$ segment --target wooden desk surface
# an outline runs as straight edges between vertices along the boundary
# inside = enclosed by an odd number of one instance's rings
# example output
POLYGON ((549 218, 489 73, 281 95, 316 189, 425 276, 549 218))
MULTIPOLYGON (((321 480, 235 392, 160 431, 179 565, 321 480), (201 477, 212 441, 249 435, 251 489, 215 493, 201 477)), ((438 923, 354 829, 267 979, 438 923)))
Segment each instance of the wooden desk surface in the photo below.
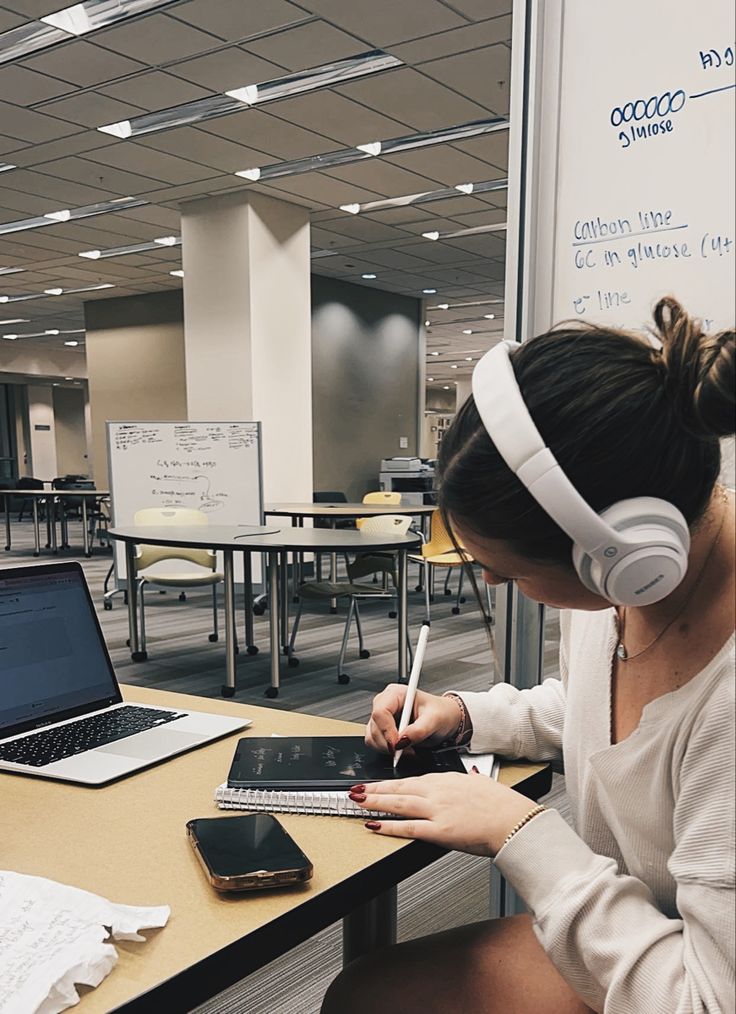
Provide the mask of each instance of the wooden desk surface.
MULTIPOLYGON (((428 845, 370 835, 359 820, 283 813, 278 817, 314 863, 313 881, 296 889, 224 896, 211 889, 186 837, 185 824, 191 817, 220 815, 213 801, 213 789, 226 778, 238 733, 99 789, 0 773, 0 802, 4 815, 0 867, 44 877, 85 889, 120 903, 147 906, 170 904, 171 914, 167 927, 146 932, 147 943, 116 942, 120 959, 110 975, 95 989, 83 992, 79 1014, 109 1012, 200 963, 214 994, 336 919, 341 913, 319 922, 339 886, 367 870, 371 876, 382 869, 397 882, 437 856, 427 853, 428 845), (291 923, 299 922, 300 939, 283 919, 291 913, 291 923), (269 944, 268 930, 278 919, 276 938, 269 944), (246 952, 232 947, 250 934, 246 952), (214 973, 231 971, 230 981, 220 981, 214 973), (397 877, 396 860, 403 866, 397 877)), ((125 700, 249 717, 255 735, 357 734, 363 726, 278 710, 128 686, 122 688, 125 700)), ((513 764, 503 768, 501 780, 511 785, 544 771, 545 765, 513 764)), ((359 885, 363 901, 389 885, 363 878, 359 885)))
POLYGON ((437 509, 435 505, 424 505, 408 503, 391 504, 331 503, 283 502, 265 505, 264 515, 276 516, 330 518, 346 518, 391 515, 430 515, 437 509))

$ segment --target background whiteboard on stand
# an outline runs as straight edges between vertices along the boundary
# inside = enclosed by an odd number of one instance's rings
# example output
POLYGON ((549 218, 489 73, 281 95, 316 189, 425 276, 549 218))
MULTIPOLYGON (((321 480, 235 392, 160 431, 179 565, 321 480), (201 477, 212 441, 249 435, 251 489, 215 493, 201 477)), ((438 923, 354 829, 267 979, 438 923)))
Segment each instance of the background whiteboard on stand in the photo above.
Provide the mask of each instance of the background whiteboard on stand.
MULTIPOLYGON (((107 423, 107 435, 112 519, 114 527, 132 525, 136 510, 148 507, 184 507, 198 509, 206 513, 211 525, 263 524, 261 426, 259 422, 166 422, 116 421, 107 423)), ((116 542, 114 546, 117 586, 125 585, 125 544, 116 542)), ((235 581, 242 584, 243 576, 242 555, 235 553, 235 581)), ((260 556, 252 555, 253 582, 260 583, 260 556)), ((223 569, 221 558, 217 569, 223 569)), ((166 569, 175 569, 172 562, 166 569)))
MULTIPOLYGON (((522 180, 509 193, 509 235, 518 248, 510 247, 509 260, 522 264, 514 337, 527 338, 563 320, 574 319, 644 331, 652 324, 652 308, 662 295, 672 294, 712 332, 733 326, 736 315, 736 135, 736 7, 721 0, 674 4, 668 0, 540 0, 533 7, 529 30, 531 54, 523 114, 517 117, 517 132, 523 119, 527 135, 511 148, 509 176, 522 180)), ((724 448, 724 480, 733 485, 733 439, 724 448)), ((521 24, 523 0, 515 0, 515 16, 521 24)))

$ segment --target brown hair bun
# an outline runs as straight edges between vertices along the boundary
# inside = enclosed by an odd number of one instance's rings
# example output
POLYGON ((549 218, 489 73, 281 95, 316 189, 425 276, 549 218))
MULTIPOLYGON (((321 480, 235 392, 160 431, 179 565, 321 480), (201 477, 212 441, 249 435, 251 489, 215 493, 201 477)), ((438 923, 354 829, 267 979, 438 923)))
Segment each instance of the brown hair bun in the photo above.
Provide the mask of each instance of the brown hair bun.
POLYGON ((727 436, 736 432, 735 418, 736 408, 735 388, 736 378, 736 331, 728 330, 713 334, 705 334, 700 321, 690 317, 675 297, 667 296, 659 300, 654 311, 657 338, 662 342, 662 358, 666 371, 666 385, 668 393, 676 407, 686 428, 699 435, 727 436))

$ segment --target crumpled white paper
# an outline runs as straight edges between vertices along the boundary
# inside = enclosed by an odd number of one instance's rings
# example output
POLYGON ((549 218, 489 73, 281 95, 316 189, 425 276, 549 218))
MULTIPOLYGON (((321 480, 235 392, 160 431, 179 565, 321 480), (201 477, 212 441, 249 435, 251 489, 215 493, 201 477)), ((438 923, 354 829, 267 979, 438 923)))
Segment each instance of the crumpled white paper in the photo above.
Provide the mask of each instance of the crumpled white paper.
POLYGON ((118 958, 116 949, 106 941, 110 936, 122 940, 146 941, 138 930, 164 926, 170 914, 169 906, 139 907, 117 904, 89 892, 41 878, 0 870, 0 1014, 56 1014, 79 1002, 76 984, 97 986, 111 971, 118 958))

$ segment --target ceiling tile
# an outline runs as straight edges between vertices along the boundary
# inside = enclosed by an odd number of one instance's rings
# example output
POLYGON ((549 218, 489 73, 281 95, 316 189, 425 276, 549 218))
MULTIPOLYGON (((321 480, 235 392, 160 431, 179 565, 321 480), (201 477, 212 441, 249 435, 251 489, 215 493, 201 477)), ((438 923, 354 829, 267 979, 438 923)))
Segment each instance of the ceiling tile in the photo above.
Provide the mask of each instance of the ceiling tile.
POLYGON ((12 161, 20 166, 35 166, 47 162, 51 162, 58 158, 76 154, 109 144, 109 136, 96 132, 83 131, 61 139, 43 144, 36 144, 13 153, 12 161))
POLYGON ((24 16, 13 12, 6 9, 0 8, 0 32, 5 32, 20 25, 24 24, 27 20, 24 16))
POLYGON ((317 21, 248 43, 244 48, 293 72, 355 55, 366 49, 366 43, 362 40, 344 32, 324 21, 317 21))
POLYGON ((55 139, 77 132, 79 128, 73 124, 4 102, 0 102, 0 121, 3 133, 27 142, 43 142, 55 139))
POLYGON ((339 93, 411 126, 412 130, 430 130, 487 117, 489 110, 466 99, 411 68, 402 68, 387 74, 381 75, 372 80, 355 81, 339 87, 339 93))
POLYGON ((91 162, 81 157, 70 157, 57 160, 52 163, 40 167, 39 171, 52 176, 74 181, 82 180, 92 185, 109 191, 109 196, 135 196, 155 189, 161 185, 158 181, 91 162))
POLYGON ((210 95, 211 91, 161 71, 153 70, 104 87, 100 91, 104 94, 149 112, 167 108, 199 99, 210 95))
POLYGON ((480 21, 492 17, 512 14, 512 0, 452 0, 452 7, 471 20, 480 21))
POLYGON ((15 65, 7 65, 0 68, 0 94, 8 97, 12 97, 15 104, 26 107, 53 97, 69 92, 71 88, 70 83, 15 65))
POLYGON ((506 176, 508 168, 508 153, 509 133, 508 129, 499 131, 474 138, 453 142, 452 147, 470 154, 499 168, 501 176, 506 176))
POLYGON ((211 0, 192 0, 175 5, 169 12, 173 17, 203 29, 225 41, 235 41, 304 20, 308 15, 300 8, 283 0, 268 0, 268 4, 260 0, 220 0, 214 5, 211 0))
POLYGON ((411 65, 421 64, 426 61, 458 53, 471 51, 498 43, 511 41, 511 15, 455 29, 451 31, 425 37, 390 47, 391 54, 411 65))
POLYGON ((503 177, 501 171, 490 166, 485 162, 447 145, 436 145, 429 149, 418 149, 384 157, 385 161, 413 172, 422 171, 443 188, 466 182, 481 182, 503 177))
POLYGON ((320 91, 280 101, 268 107, 269 111, 279 118, 320 133, 330 138, 339 146, 351 146, 378 138, 400 135, 410 129, 405 125, 336 93, 328 91, 320 91))
POLYGON ((369 3, 346 2, 342 0, 305 0, 302 5, 329 21, 367 41, 373 46, 385 46, 426 35, 459 27, 467 23, 465 19, 435 0, 373 0, 369 3))
POLYGON ((39 19, 48 14, 69 6, 68 0, 4 0, 3 6, 22 15, 27 19, 39 19))
POLYGON ((283 193, 288 201, 290 194, 295 198, 304 198, 313 206, 312 201, 318 206, 334 207, 352 200, 368 200, 375 199, 375 195, 367 191, 358 190, 322 173, 312 173, 288 178, 275 180, 268 184, 259 184, 254 189, 275 196, 283 193))
POLYGON ((25 66, 35 70, 48 73, 62 80, 86 87, 108 82, 143 69, 145 65, 82 40, 76 40, 53 48, 36 57, 25 60, 25 66))
POLYGON ((263 153, 232 141, 192 127, 180 127, 137 142, 140 147, 150 147, 158 151, 164 151, 219 170, 233 173, 248 165, 263 163, 264 159, 263 153))
POLYGON ((107 30, 96 32, 94 36, 95 43, 117 54, 122 54, 155 66, 214 49, 221 41, 214 35, 178 21, 164 13, 158 13, 115 26, 107 30))
MULTIPOLYGON (((253 108, 208 122, 201 128, 204 132, 227 138, 267 154, 274 161, 289 160, 322 153, 330 149, 331 143, 329 139, 277 118, 264 110, 253 108)), ((250 168, 246 164, 240 168, 250 168)))
POLYGON ((510 50, 503 43, 483 49, 456 55, 422 64, 421 71, 433 79, 453 89, 462 95, 474 100, 496 115, 507 116, 509 110, 510 50))
POLYGON ((283 69, 237 47, 230 47, 214 53, 177 63, 167 68, 168 72, 209 89, 220 92, 234 89, 250 84, 263 82, 283 75, 283 69))
MULTIPOLYGON (((332 168, 328 171, 331 176, 370 190, 378 196, 368 200, 374 200, 383 197, 393 197, 429 191, 435 188, 435 181, 408 171, 383 159, 369 159, 345 166, 332 168)), ((429 159, 425 156, 428 171, 430 171, 429 159)), ((356 197, 355 201, 362 200, 356 197)))
POLYGON ((130 142, 122 141, 88 154, 87 158, 91 161, 137 174, 155 180, 175 185, 187 183, 214 175, 214 171, 189 161, 130 142))
POLYGON ((18 169, 14 173, 12 179, 8 179, 6 184, 9 191, 17 190, 36 197, 38 204, 38 214, 43 214, 56 208, 77 207, 92 204, 108 199, 109 195, 106 190, 73 181, 55 178, 39 171, 18 169))
POLYGON ((110 219, 119 219, 124 222, 130 220, 136 223, 142 222, 162 227, 163 233, 178 231, 180 227, 180 216, 178 211, 153 205, 134 208, 116 215, 109 216, 110 219))
POLYGON ((129 105, 91 91, 86 91, 73 96, 46 103, 42 108, 42 112, 91 128, 128 118, 144 111, 129 105))

